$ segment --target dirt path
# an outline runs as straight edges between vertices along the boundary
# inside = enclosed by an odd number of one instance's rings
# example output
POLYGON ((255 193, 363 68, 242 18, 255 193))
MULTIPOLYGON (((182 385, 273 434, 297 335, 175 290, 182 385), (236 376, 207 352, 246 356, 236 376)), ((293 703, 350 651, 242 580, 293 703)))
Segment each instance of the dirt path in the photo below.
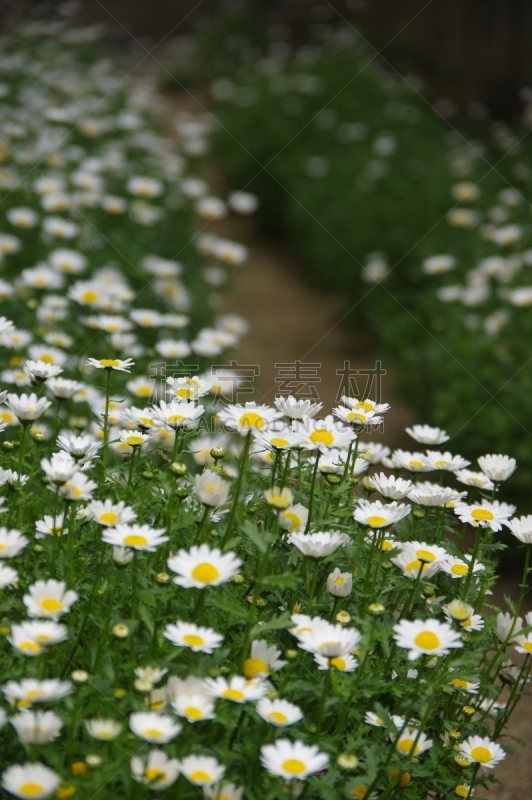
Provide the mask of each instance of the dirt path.
MULTIPOLYGON (((250 248, 250 261, 244 268, 234 267, 231 285, 223 300, 222 312, 239 314, 249 321, 250 329, 239 346, 238 355, 239 363, 261 366, 255 400, 271 403, 279 387, 279 369, 276 365, 296 362, 320 364, 317 370, 320 382, 314 385, 327 413, 336 404, 341 376, 336 374, 346 362, 360 369, 374 368, 376 354, 349 335, 339 322, 347 309, 341 300, 311 287, 304 279, 304 267, 281 247, 258 237, 253 218, 231 218, 212 225, 213 232, 242 242, 250 248)), ((523 698, 512 718, 502 743, 514 748, 516 752, 499 765, 494 773, 499 783, 476 793, 475 800, 528 800, 532 778, 532 695, 523 698), (525 742, 524 748, 509 737, 515 737, 525 742)), ((382 380, 382 399, 392 405, 382 434, 372 433, 370 438, 393 446, 408 446, 408 438, 404 432, 405 425, 426 420, 413 420, 410 408, 394 394, 393 365, 383 364, 386 374, 382 380)), ((519 579, 506 576, 500 579, 493 601, 504 608, 504 596, 509 595, 517 600, 519 579)), ((209 185, 223 197, 226 188, 219 172, 211 165, 207 168, 209 185)), ((197 112, 198 108, 188 97, 171 100, 171 113, 180 111, 197 112)), ((528 605, 523 611, 532 610, 532 593, 528 605)))

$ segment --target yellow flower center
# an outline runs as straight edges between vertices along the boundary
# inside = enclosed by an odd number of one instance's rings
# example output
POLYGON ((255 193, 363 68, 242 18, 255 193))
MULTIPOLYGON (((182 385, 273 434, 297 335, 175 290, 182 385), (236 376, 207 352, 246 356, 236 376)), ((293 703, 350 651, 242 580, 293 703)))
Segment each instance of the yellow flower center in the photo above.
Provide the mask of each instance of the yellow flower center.
POLYGON ((414 749, 414 754, 417 754, 419 751, 419 746, 415 744, 415 739, 411 738, 401 738, 397 743, 397 749, 406 754, 410 754, 414 749))
POLYGON ((363 409, 365 411, 369 411, 373 410, 374 406, 375 405, 371 402, 366 400, 367 401, 361 401, 357 402, 356 406, 354 407, 363 409))
POLYGON ((163 734, 161 730, 157 729, 148 729, 144 731, 144 735, 147 736, 154 738, 160 738, 163 734))
POLYGON ((445 460, 439 460, 435 462, 435 466, 440 467, 445 467, 448 462, 445 460))
POLYGON ((460 563, 456 563, 458 564, 454 564, 451 568, 451 572, 456 575, 461 576, 462 576, 468 573, 468 568, 466 564, 460 563))
POLYGON ((217 568, 214 565, 204 562, 197 565, 192 572, 192 577, 199 582, 208 584, 216 580, 220 574, 217 568))
POLYGON ((140 397, 146 397, 150 395, 151 393, 151 388, 152 387, 144 385, 146 386, 141 386, 137 387, 136 392, 136 394, 140 397))
POLYGON ((100 366, 104 367, 115 368, 119 367, 120 363, 119 360, 115 359, 101 359, 100 362, 100 366))
POLYGON ((383 540, 380 545, 381 549, 386 550, 391 550, 394 548, 394 544, 392 541, 388 540, 383 540))
POLYGON ((222 696, 223 698, 235 701, 241 701, 245 699, 245 695, 242 691, 234 689, 229 688, 223 692, 222 696))
POLYGON ((40 602, 40 604, 43 609, 48 612, 53 612, 58 611, 62 609, 62 603, 54 598, 48 598, 40 602))
POLYGON ((415 644, 420 648, 426 650, 433 650, 437 648, 440 644, 439 638, 436 634, 431 631, 423 631, 416 636, 414 640, 415 644))
POLYGON ((244 676, 248 679, 252 679, 260 674, 269 674, 269 670, 268 666, 264 660, 256 658, 250 658, 245 660, 244 664, 243 669, 244 676))
POLYGON ((467 690, 468 684, 468 682, 462 679, 458 678, 454 678, 449 682, 453 685, 457 687, 462 689, 467 690))
POLYGON ((144 776, 146 780, 150 781, 164 777, 164 771, 156 768, 147 768, 145 771, 144 776))
POLYGON ((483 746, 477 746, 471 750, 470 755, 471 759, 482 764, 491 761, 492 755, 489 749, 483 746))
POLYGON ((248 411, 243 414, 240 418, 239 423, 242 427, 248 427, 252 428, 261 429, 264 425, 264 420, 262 416, 256 412, 252 412, 248 411))
POLYGON ((340 586, 344 584, 345 581, 343 577, 341 576, 339 576, 334 579, 333 583, 340 586))
POLYGON ((209 784, 212 783, 212 777, 204 771, 198 770, 191 773, 190 778, 191 781, 197 783, 205 783, 209 784))
POLYGON ((276 711, 272 711, 267 715, 274 720, 279 724, 282 725, 287 723, 288 721, 288 717, 284 714, 280 712, 276 711))
POLYGON ((19 648, 24 651, 38 652, 42 649, 36 642, 29 640, 20 643, 19 648))
POLYGON ((99 521, 103 523, 107 523, 112 525, 117 522, 118 516, 115 512, 110 511, 104 513, 99 517, 99 521))
POLYGON ((494 515, 490 510, 483 508, 477 508, 472 511, 471 515, 475 520, 482 521, 490 521, 494 519, 494 515))
POLYGON ((193 706, 185 707, 184 711, 185 715, 192 721, 196 721, 202 718, 203 714, 202 710, 193 706))
POLYGON ((315 444, 322 444, 328 446, 332 445, 334 441, 334 437, 332 433, 325 429, 314 430, 310 435, 310 440, 315 444))
POLYGON ((185 634, 183 637, 183 641, 188 645, 192 647, 199 646, 203 645, 205 641, 203 637, 193 634, 185 634))
POLYGON ((293 512, 287 511, 283 515, 285 519, 291 523, 289 527, 290 530, 294 530, 299 528, 301 524, 301 521, 299 516, 293 512))
POLYGON ((183 415, 176 414, 172 415, 168 415, 168 421, 170 424, 174 424, 178 422, 180 422, 186 419, 187 418, 183 415))
POLYGON ((374 527, 378 527, 386 523, 387 519, 384 517, 376 515, 371 515, 367 518, 367 522, 370 526, 374 527))
POLYGON ((366 415, 363 413, 359 413, 352 411, 354 412, 349 412, 346 416, 347 419, 362 422, 366 422, 366 415))
POLYGON ((430 551, 423 549, 417 549, 416 552, 416 556, 421 560, 427 562, 431 562, 435 560, 436 556, 430 551))
POLYGON ((455 794, 460 797, 465 797, 466 799, 469 795, 470 791, 470 787, 464 784, 460 784, 462 785, 457 785, 455 788, 455 794))
POLYGON ((142 535, 134 534, 130 534, 123 539, 125 544, 133 547, 137 546, 140 547, 145 545, 148 543, 148 539, 142 535))
POLYGON ((360 784, 352 788, 351 793, 358 800, 364 800, 366 797, 368 787, 364 785, 360 784))
POLYGON ((330 666, 335 668, 340 671, 344 671, 346 668, 346 662, 343 658, 338 656, 338 657, 331 658, 329 661, 330 666))
POLYGON ((194 397, 195 393, 195 390, 193 389, 181 387, 176 391, 176 395, 183 398, 189 398, 194 397))
POLYGON ((425 564, 419 560, 415 559, 407 564, 405 568, 406 572, 411 572, 414 570, 420 570, 422 571, 425 566, 425 564))
POLYGON ((277 447, 280 448, 289 445, 289 440, 283 438, 277 437, 272 437, 274 438, 270 439, 270 443, 273 447, 277 447))
POLYGON ((306 768, 305 763, 298 759, 288 759, 283 762, 282 767, 285 771, 291 774, 300 774, 305 771, 306 768))
POLYGON ((137 434, 130 434, 127 438, 128 444, 133 446, 138 445, 142 445, 144 441, 143 437, 137 434))
POLYGON ((86 303, 90 304, 95 303, 98 299, 98 294, 95 292, 90 290, 83 293, 82 298, 86 303))
POLYGON ((18 790, 23 797, 34 797, 39 794, 41 794, 44 790, 43 785, 32 782, 28 782, 20 786, 18 790))
POLYGON ((53 357, 49 354, 43 353, 39 358, 39 360, 43 361, 43 362, 48 364, 52 364, 55 362, 54 361, 53 357))
POLYGON ((423 462, 419 460, 417 460, 413 459, 415 460, 410 460, 409 465, 413 468, 420 468, 424 466, 423 462))

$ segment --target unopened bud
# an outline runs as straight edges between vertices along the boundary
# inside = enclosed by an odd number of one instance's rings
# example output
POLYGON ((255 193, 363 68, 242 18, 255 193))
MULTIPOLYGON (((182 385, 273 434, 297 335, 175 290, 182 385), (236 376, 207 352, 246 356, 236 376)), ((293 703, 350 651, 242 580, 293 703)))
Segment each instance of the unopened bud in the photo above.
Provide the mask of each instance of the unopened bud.
POLYGON ((225 450, 222 447, 216 446, 210 450, 210 456, 216 461, 224 458, 226 454, 225 450))
POLYGON ((172 473, 177 476, 182 477, 187 474, 187 465, 182 462, 173 462, 170 466, 172 473))

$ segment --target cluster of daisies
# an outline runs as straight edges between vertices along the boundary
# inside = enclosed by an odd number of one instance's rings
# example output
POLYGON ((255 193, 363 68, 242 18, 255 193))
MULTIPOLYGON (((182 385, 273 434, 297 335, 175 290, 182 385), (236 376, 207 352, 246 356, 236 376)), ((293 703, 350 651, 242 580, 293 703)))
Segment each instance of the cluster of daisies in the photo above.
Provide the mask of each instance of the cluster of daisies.
MULTIPOLYGON (((257 204, 249 195, 213 198, 202 179, 186 174, 186 160, 153 127, 154 95, 149 87, 114 74, 110 60, 94 58, 96 29, 77 30, 55 23, 31 23, 3 40, 0 61, 5 108, 0 186, 3 191, 0 342, 2 358, 0 405, 0 622, 2 673, 0 688, 0 781, 7 795, 22 798, 148 797, 153 791, 171 796, 234 800, 289 796, 374 799, 405 790, 409 798, 470 797, 506 753, 500 736, 527 683, 532 665, 532 619, 523 611, 532 523, 497 495, 516 467, 514 459, 498 454, 479 457, 478 468, 444 448, 450 437, 441 429, 419 424, 407 429, 415 449, 393 451, 368 437, 390 406, 348 395, 325 417, 320 403, 279 396, 273 406, 237 401, 246 376, 225 356, 246 330, 245 320, 215 314, 218 288, 225 282, 227 265, 245 263, 247 249, 203 227, 231 211, 249 214, 257 204), (521 597, 507 612, 495 612, 490 599, 502 529, 507 529, 526 551, 521 597)), ((176 125, 187 157, 201 154, 208 125, 181 117, 176 125)))

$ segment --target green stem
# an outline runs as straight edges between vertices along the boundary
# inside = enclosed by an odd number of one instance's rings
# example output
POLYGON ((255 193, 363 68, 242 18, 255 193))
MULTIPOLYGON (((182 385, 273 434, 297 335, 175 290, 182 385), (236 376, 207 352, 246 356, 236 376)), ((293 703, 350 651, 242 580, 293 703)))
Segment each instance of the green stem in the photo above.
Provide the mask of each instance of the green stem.
POLYGON ((481 539, 482 528, 478 525, 477 529, 475 541, 473 551, 470 562, 469 571, 465 583, 463 597, 463 601, 466 602, 470 586, 473 578, 474 572, 474 568, 477 557, 481 539))
POLYGON ((240 497, 241 488, 244 474, 246 470, 249 457, 249 453, 251 441, 251 430, 246 436, 237 479, 233 500, 225 533, 222 539, 221 544, 222 550, 225 545, 231 533, 240 497))
POLYGON ((316 458, 313 470, 312 477, 312 481, 310 491, 309 500, 308 517, 304 532, 306 535, 309 531, 312 519, 313 506, 314 500, 314 496, 316 481, 318 467, 320 455, 319 451, 317 451, 316 458))
POLYGON ((107 377, 105 401, 105 405, 103 425, 104 438, 103 445, 100 479, 101 488, 103 489, 103 487, 107 462, 108 451, 109 429, 108 423, 110 398, 111 378, 112 369, 108 367, 107 372, 107 377))
POLYGON ((22 421, 23 429, 20 443, 19 452, 18 465, 17 470, 20 476, 22 470, 23 464, 23 459, 25 448, 27 433, 29 426, 29 422, 25 421, 22 421))
POLYGON ((199 525, 197 534, 196 539, 196 544, 201 543, 209 517, 210 507, 205 505, 203 514, 199 525))

